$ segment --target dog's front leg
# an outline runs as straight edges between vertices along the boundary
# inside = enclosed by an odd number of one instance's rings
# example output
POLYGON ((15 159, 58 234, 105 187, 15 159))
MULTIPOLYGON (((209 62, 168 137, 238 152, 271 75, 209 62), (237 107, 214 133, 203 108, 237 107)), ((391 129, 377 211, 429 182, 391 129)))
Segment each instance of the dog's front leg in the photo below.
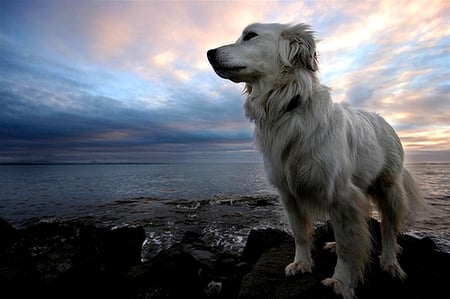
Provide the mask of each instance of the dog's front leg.
POLYGON ((286 276, 291 276, 296 274, 299 272, 303 273, 312 271, 313 262, 311 255, 311 237, 313 225, 310 217, 301 212, 295 199, 295 198, 288 196, 282 196, 282 200, 288 217, 289 223, 295 239, 295 256, 294 261, 285 268, 285 272, 286 276))

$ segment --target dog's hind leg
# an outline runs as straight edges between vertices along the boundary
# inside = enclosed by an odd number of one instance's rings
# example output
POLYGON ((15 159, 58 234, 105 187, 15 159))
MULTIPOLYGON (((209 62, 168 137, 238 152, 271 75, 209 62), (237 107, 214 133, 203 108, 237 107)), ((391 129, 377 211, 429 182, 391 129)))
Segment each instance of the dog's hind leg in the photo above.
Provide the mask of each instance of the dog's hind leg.
POLYGON ((365 268, 369 258, 371 249, 371 239, 367 220, 368 206, 368 202, 362 191, 351 183, 345 190, 339 190, 329 208, 330 218, 336 241, 336 253, 338 257, 333 276, 322 281, 324 285, 332 287, 335 293, 340 294, 346 299, 354 298, 354 289, 359 281, 363 280, 364 276, 365 268))
POLYGON ((377 193, 377 203, 382 215, 381 225, 382 241, 382 252, 380 258, 380 265, 383 270, 389 273, 394 277, 397 277, 402 280, 406 279, 406 275, 397 260, 397 253, 401 250, 397 243, 397 236, 401 229, 406 210, 406 194, 400 177, 400 178, 390 181, 385 180, 378 184, 377 193))
POLYGON ((311 255, 312 233, 313 229, 312 219, 299 209, 299 208, 294 197, 288 195, 282 196, 282 201, 288 217, 289 223, 295 239, 295 254, 294 261, 285 268, 285 272, 286 276, 291 276, 296 274, 299 272, 303 273, 312 271, 313 262, 311 255))

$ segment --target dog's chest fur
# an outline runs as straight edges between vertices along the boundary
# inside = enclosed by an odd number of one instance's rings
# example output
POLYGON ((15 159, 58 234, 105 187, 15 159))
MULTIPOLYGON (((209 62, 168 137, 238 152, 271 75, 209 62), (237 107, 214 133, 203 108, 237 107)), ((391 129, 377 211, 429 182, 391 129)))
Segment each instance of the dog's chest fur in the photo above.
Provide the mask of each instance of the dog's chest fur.
POLYGON ((332 129, 333 121, 330 117, 332 108, 332 102, 320 103, 307 103, 300 99, 298 106, 292 108, 290 99, 283 99, 289 109, 285 110, 269 110, 266 101, 259 99, 248 99, 246 105, 247 116, 255 121, 255 138, 259 149, 262 153, 267 174, 269 179, 274 186, 281 190, 289 190, 292 196, 331 197, 333 183, 337 174, 338 165, 331 166, 336 161, 330 161, 328 153, 333 147, 326 138, 332 129), (317 115, 316 109, 320 109, 321 113, 317 115), (324 163, 328 163, 328 167, 322 167, 324 163), (248 115, 255 112, 256 114, 248 115))

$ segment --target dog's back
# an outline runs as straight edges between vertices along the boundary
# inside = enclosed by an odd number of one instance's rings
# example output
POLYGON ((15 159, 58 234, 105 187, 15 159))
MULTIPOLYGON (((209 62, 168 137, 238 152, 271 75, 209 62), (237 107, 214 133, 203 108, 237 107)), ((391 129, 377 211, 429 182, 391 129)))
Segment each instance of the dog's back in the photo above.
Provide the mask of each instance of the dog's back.
POLYGON ((395 205, 399 220, 398 229, 404 228, 406 224, 414 222, 417 218, 425 216, 428 209, 424 201, 423 196, 419 190, 412 176, 404 166, 404 153, 400 138, 390 124, 378 114, 360 110, 356 110, 346 105, 343 107, 350 122, 348 140, 350 151, 355 153, 355 157, 353 173, 353 180, 355 184, 373 198, 381 208, 385 204, 395 205), (387 193, 385 186, 395 184, 396 181, 400 186, 400 193, 404 192, 405 196, 399 198, 400 202, 387 202, 383 203, 379 201, 389 201, 393 196, 387 193))

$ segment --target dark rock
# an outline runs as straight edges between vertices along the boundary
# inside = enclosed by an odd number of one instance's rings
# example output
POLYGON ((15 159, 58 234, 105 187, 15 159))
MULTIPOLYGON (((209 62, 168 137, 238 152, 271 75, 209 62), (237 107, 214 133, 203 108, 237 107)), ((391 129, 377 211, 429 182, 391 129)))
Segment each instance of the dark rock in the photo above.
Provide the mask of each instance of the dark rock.
POLYGON ((0 288, 8 295, 1 298, 23 298, 27 296, 54 298, 89 298, 93 297, 100 298, 107 295, 113 296, 128 291, 123 286, 114 282, 120 280, 119 274, 121 267, 126 267, 140 260, 141 246, 145 238, 144 228, 125 228, 117 230, 109 230, 74 222, 52 222, 50 223, 39 223, 18 231, 18 235, 15 241, 1 251, 0 278, 0 288))
POLYGON ((242 260, 243 260, 253 265, 260 257, 264 251, 277 245, 281 242, 293 238, 285 232, 278 230, 268 228, 270 229, 258 230, 252 230, 249 234, 247 241, 242 254, 242 260))
POLYGON ((4 250, 5 249, 9 246, 16 240, 18 236, 18 232, 11 224, 4 220, 4 219, 0 218, 0 235, 2 239, 0 243, 0 250, 4 250))
POLYGON ((191 232, 187 232, 181 242, 173 245, 169 248, 158 253, 154 258, 147 262, 131 267, 127 276, 129 280, 133 282, 138 294, 145 294, 149 298, 236 298, 238 294, 241 280, 244 274, 248 272, 250 268, 246 263, 240 262, 239 257, 234 255, 225 253, 217 249, 206 246, 202 240, 200 235, 191 232))
MULTIPOLYGON (((380 269, 378 259, 380 252, 380 230, 379 223, 373 219, 369 222, 373 236, 374 249, 367 275, 365 284, 360 284, 355 291, 359 299, 392 298, 424 299, 431 298, 439 298, 443 294, 448 294, 450 290, 450 275, 448 271, 450 264, 450 255, 436 250, 435 244, 428 238, 419 239, 406 235, 399 236, 399 243, 402 247, 403 251, 399 258, 399 262, 408 275, 407 281, 403 282, 391 277, 380 269)), ((316 229, 313 256, 315 263, 313 273, 301 274, 287 278, 284 274, 284 267, 292 261, 294 256, 294 242, 292 237, 280 242, 264 252, 257 262, 253 270, 244 277, 239 295, 239 299, 262 298, 275 298, 279 299, 290 298, 342 298, 335 295, 332 291, 321 284, 321 280, 332 275, 336 260, 336 255, 322 248, 325 242, 334 241, 332 228, 327 224, 316 229)), ((264 239, 263 232, 260 238, 264 239)), ((274 233, 270 232, 267 237, 274 233)))
POLYGON ((122 227, 110 230, 103 230, 104 234, 105 248, 107 263, 115 267, 122 266, 128 266, 136 264, 141 261, 142 245, 146 237, 144 227, 122 227))
MULTIPOLYGON (((18 231, 6 222, 0 220, 0 238, 6 241, 0 245, 0 298, 99 298, 144 299, 177 298, 217 298, 221 299, 248 298, 341 298, 321 284, 321 280, 332 275, 336 261, 336 255, 322 249, 324 242, 334 241, 332 228, 327 223, 315 229, 313 254, 315 265, 313 272, 285 278, 284 267, 292 261, 294 253, 294 240, 287 232, 269 229, 251 231, 241 257, 227 253, 219 248, 211 248, 205 244, 200 234, 187 232, 182 241, 159 253, 149 261, 141 262, 141 249, 145 236, 143 228, 126 227, 115 229, 100 228, 75 222, 40 223, 18 231)), ((377 221, 371 219, 370 224, 373 235, 374 249, 365 284, 358 286, 356 293, 359 299, 392 298, 439 298, 438 294, 449 294, 449 254, 438 251, 430 238, 419 239, 406 235, 399 236, 399 244, 404 248, 399 261, 409 278, 403 283, 382 272, 378 264, 378 256, 380 252, 380 227, 377 221)))

